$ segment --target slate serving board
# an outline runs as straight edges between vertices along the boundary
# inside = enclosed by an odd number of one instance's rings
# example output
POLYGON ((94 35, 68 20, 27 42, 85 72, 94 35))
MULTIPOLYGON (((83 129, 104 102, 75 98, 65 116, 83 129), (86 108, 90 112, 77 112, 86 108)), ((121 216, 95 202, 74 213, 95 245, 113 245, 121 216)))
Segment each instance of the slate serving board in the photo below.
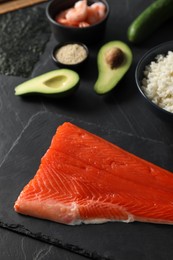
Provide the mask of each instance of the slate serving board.
POLYGON ((14 212, 13 207, 15 201, 23 188, 34 175, 40 163, 40 159, 46 151, 55 132, 57 127, 65 121, 69 121, 104 138, 141 157, 168 169, 173 171, 173 162, 172 158, 173 152, 173 147, 160 142, 147 140, 128 134, 105 128, 100 128, 93 124, 80 121, 46 112, 42 112, 33 117, 28 125, 16 142, 16 144, 9 154, 7 158, 0 168, 0 226, 58 246, 79 254, 95 259, 108 259, 125 260, 138 259, 143 260, 158 259, 156 260, 167 259, 171 259, 173 252, 173 227, 169 225, 162 225, 142 223, 110 223, 94 225, 67 226, 61 224, 29 217, 18 214, 14 212))

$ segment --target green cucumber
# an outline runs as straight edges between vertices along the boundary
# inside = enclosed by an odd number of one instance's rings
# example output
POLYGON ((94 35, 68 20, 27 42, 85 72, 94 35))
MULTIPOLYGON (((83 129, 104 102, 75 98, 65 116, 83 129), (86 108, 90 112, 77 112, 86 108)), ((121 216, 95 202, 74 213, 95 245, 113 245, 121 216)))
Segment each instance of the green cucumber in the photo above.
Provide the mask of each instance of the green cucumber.
POLYGON ((153 3, 142 12, 132 23, 129 27, 127 32, 128 40, 133 43, 140 43, 146 39, 158 28, 166 21, 172 17, 173 17, 173 0, 157 0, 153 3))

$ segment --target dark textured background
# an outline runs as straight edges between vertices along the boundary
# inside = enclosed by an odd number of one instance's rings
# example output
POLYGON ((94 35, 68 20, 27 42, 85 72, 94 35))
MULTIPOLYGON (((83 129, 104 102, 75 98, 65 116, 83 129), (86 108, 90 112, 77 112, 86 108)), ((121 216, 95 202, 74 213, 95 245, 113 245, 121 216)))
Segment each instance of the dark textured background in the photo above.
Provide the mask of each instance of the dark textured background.
MULTIPOLYGON (((96 56, 99 47, 105 42, 112 40, 122 40, 127 42, 126 33, 130 22, 149 4, 154 1, 148 0, 144 1, 140 0, 120 0, 122 1, 109 0, 111 11, 110 17, 108 21, 105 39, 97 45, 90 47, 90 59, 87 68, 81 72, 81 84, 79 89, 74 96, 63 100, 54 100, 38 97, 25 99, 14 96, 14 89, 16 85, 26 80, 25 75, 21 73, 10 75, 4 71, 0 76, 0 170, 0 180, 7 180, 6 171, 15 183, 20 183, 16 176, 13 180, 13 164, 17 165, 19 160, 24 158, 18 158, 18 153, 14 157, 16 161, 14 163, 12 155, 18 148, 22 137, 26 135, 35 119, 42 120, 43 113, 49 117, 49 112, 53 112, 53 116, 68 117, 77 122, 82 122, 87 126, 93 125, 98 126, 94 129, 107 129, 113 142, 114 137, 111 133, 118 133, 120 137, 120 141, 119 145, 123 145, 121 136, 125 135, 127 140, 132 140, 134 141, 125 143, 130 150, 172 171, 173 167, 171 160, 173 144, 172 124, 158 117, 150 109, 140 95, 135 84, 134 73, 137 63, 142 55, 150 48, 165 41, 172 40, 172 35, 173 21, 168 22, 164 25, 146 41, 138 46, 130 45, 133 52, 133 65, 127 74, 116 89, 109 95, 102 97, 96 95, 93 91, 93 86, 97 77, 96 56), (136 144, 141 148, 136 150, 136 144)), ((158 260, 172 259, 173 249, 173 244, 172 240, 173 234, 172 226, 152 225, 154 231, 149 233, 150 228, 150 224, 139 224, 131 225, 114 223, 119 230, 118 237, 118 244, 115 246, 116 252, 111 258, 118 260, 131 259, 160 259, 158 260), (136 243, 140 240, 145 241, 139 247, 132 243, 137 238, 136 243), (136 231, 138 236, 133 236, 133 225, 136 231), (126 241, 128 235, 131 235, 134 239, 126 241)), ((56 247, 1 228, 0 231, 0 260, 16 259, 20 260, 27 259, 42 259, 46 260, 63 259, 86 259, 85 257, 77 255, 56 247)), ((43 33, 41 37, 43 37, 43 44, 39 53, 39 61, 34 62, 32 70, 29 74, 28 78, 32 77, 56 68, 51 59, 50 54, 52 49, 56 43, 52 34, 45 46, 46 40, 43 33)), ((8 46, 14 47, 12 28, 7 28, 12 31, 8 37, 8 46)), ((105 227, 104 237, 108 239, 106 244, 109 248, 109 237, 105 227)), ((0 16, 0 31, 6 22, 0 16)), ((44 31, 42 24, 38 23, 34 26, 39 27, 44 31)), ((8 71, 15 66, 14 61, 9 66, 8 71)), ((44 12, 45 5, 38 5, 44 12)), ((102 229, 97 226, 96 228, 100 234, 102 229)), ((83 228, 90 230, 94 228, 90 226, 83 228)), ((38 128, 38 135, 41 135, 41 128, 38 128)), ((4 41, 1 34, 0 36, 0 42, 4 41)), ((31 143, 28 150, 32 149, 32 141, 31 143)), ((16 16, 16 11, 10 14, 16 16)), ((2 215, 3 204, 0 209, 2 215)), ((43 151, 34 151, 38 154, 43 151)), ((36 124, 35 132, 39 126, 36 124)), ((10 198, 10 192, 6 195, 10 198)), ((110 252, 104 252, 106 256, 110 252)), ((46 24, 46 18, 44 15, 44 20, 46 24)), ((104 226, 110 227, 110 224, 104 226)), ((14 190, 11 195, 15 193, 14 190)))

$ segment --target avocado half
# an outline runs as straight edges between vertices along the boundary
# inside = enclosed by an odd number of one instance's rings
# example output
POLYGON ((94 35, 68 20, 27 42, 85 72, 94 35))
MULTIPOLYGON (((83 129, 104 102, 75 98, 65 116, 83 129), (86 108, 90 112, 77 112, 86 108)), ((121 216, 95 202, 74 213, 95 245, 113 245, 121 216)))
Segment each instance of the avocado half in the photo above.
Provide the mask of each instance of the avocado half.
POLYGON ((112 41, 107 43, 101 47, 98 53, 97 59, 98 69, 98 77, 96 82, 94 86, 94 89, 97 94, 105 94, 112 90, 118 83, 129 69, 132 62, 132 54, 131 50, 128 46, 128 45, 123 42, 119 41, 112 41))
POLYGON ((36 77, 25 82, 19 85, 15 88, 15 95, 26 95, 37 94, 44 95, 52 97, 63 97, 68 95, 75 91, 79 84, 79 80, 80 80, 78 73, 72 70, 68 69, 60 69, 52 71, 51 71, 36 77))

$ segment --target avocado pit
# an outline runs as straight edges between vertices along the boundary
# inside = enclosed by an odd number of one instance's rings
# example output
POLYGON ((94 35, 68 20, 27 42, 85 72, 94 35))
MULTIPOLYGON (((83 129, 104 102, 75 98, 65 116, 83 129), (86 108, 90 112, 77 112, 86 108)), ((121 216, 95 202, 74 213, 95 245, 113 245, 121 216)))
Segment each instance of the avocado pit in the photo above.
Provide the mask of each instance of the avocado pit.
POLYGON ((105 57, 106 62, 109 66, 111 69, 115 69, 119 67, 122 63, 124 60, 124 54, 122 50, 120 48, 116 47, 113 47, 111 48, 106 52, 105 57))

